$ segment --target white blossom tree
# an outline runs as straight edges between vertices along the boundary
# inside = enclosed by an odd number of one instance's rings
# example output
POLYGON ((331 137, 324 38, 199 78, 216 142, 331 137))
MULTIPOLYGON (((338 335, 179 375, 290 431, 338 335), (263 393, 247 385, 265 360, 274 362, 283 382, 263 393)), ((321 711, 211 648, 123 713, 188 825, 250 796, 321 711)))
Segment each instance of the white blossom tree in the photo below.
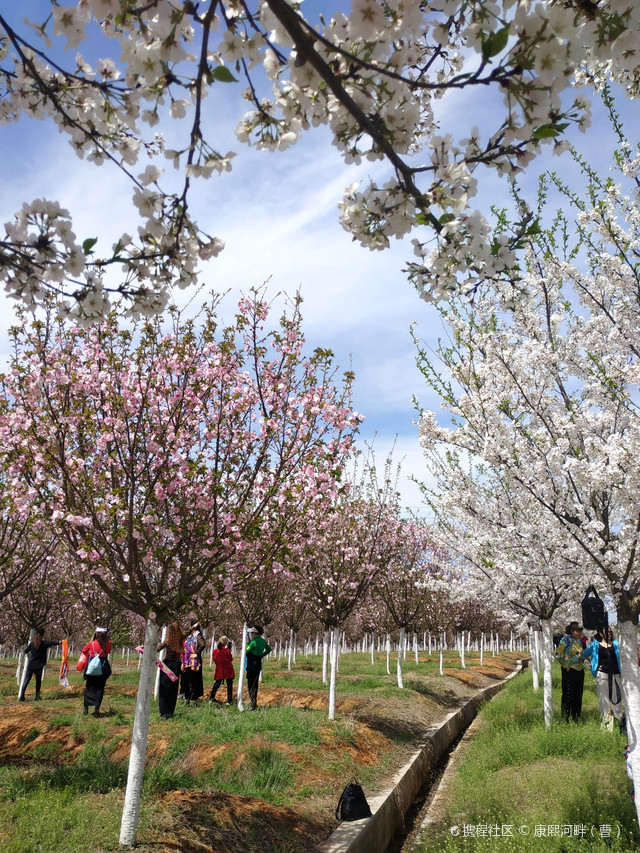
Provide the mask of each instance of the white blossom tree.
POLYGON ((106 314, 114 293, 137 314, 163 310, 171 287, 186 287, 196 280, 198 265, 219 254, 223 241, 204 232, 191 215, 192 183, 230 170, 235 153, 210 130, 222 97, 245 99, 251 107, 237 127, 237 140, 269 151, 287 149, 312 127, 325 124, 346 163, 383 160, 386 167, 365 188, 348 187, 341 205, 341 224, 363 245, 381 250, 392 238, 414 233, 415 258, 408 267, 411 280, 425 296, 439 298, 492 276, 512 276, 515 248, 530 226, 524 218, 512 236, 492 231, 485 217, 468 207, 476 192, 480 166, 510 175, 527 165, 547 143, 562 151, 564 132, 570 125, 589 126, 588 93, 571 88, 613 78, 637 95, 640 9, 634 0, 546 0, 534 4, 526 0, 353 0, 348 14, 337 8, 311 18, 296 0, 148 0, 82 0, 70 5, 41 0, 37 21, 25 21, 18 3, 0 14, 0 123, 29 119, 52 119, 79 157, 124 171, 131 183, 132 202, 141 217, 137 236, 124 233, 109 247, 93 233, 76 236, 71 213, 54 200, 26 200, 6 227, 1 244, 0 276, 9 294, 34 306, 49 289, 65 295, 68 311, 86 322, 106 314), (445 95, 464 92, 486 103, 487 128, 468 127, 466 138, 456 139, 439 125, 438 104, 445 95), (170 150, 160 132, 169 122, 179 122, 178 141, 170 150), (165 158, 178 172, 178 181, 161 178, 165 158))
POLYGON ((474 469, 469 461, 463 466, 458 453, 440 454, 433 448, 427 451, 429 469, 436 477, 436 488, 423 490, 436 515, 436 539, 460 559, 466 593, 475 592, 476 598, 507 616, 510 622, 528 620, 540 625, 542 640, 543 686, 543 703, 545 726, 551 726, 553 716, 552 687, 553 629, 559 618, 569 622, 569 613, 576 614, 585 588, 583 554, 550 514, 545 512, 529 494, 481 463, 474 469))
POLYGON ((639 357, 636 332, 640 322, 639 278, 636 260, 640 244, 640 217, 638 203, 640 158, 623 137, 616 115, 612 113, 614 128, 622 140, 615 163, 620 183, 601 178, 584 160, 580 161, 589 183, 586 200, 557 180, 558 187, 567 194, 570 214, 559 214, 550 230, 543 230, 529 248, 526 286, 515 300, 512 290, 497 288, 485 291, 472 308, 462 306, 446 313, 453 340, 441 353, 452 380, 442 404, 455 420, 451 428, 439 427, 432 412, 422 414, 421 439, 426 446, 443 441, 457 452, 481 457, 511 488, 522 491, 553 523, 544 526, 558 533, 548 541, 549 550, 562 554, 568 543, 583 555, 586 585, 599 573, 605 578, 618 614, 622 670, 634 780, 640 790, 640 678, 638 670, 637 626, 640 609, 640 574, 637 561, 640 526, 640 421, 638 405, 639 357))

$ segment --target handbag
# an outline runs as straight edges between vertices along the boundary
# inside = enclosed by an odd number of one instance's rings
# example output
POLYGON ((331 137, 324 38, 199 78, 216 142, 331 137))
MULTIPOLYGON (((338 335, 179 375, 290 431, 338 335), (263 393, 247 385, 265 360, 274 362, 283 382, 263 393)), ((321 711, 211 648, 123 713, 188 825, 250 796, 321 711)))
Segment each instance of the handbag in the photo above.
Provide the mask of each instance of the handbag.
POLYGON ((598 595, 594 586, 589 586, 581 603, 582 613, 582 621, 585 629, 601 631, 608 626, 608 617, 603 600, 598 595))
POLYGON ((610 712, 606 712, 603 716, 601 723, 601 729, 612 732, 614 729, 614 715, 610 712))
POLYGON ((342 820, 351 821, 369 817, 371 816, 371 811, 361 786, 360 786, 355 779, 347 785, 341 795, 337 806, 335 815, 337 820, 342 820))
POLYGON ((82 672, 86 668, 89 661, 89 657, 85 652, 81 653, 76 665, 77 671, 82 672))
POLYGON ((100 657, 97 653, 96 655, 91 657, 86 669, 86 675, 91 676, 98 676, 103 674, 102 662, 100 657))

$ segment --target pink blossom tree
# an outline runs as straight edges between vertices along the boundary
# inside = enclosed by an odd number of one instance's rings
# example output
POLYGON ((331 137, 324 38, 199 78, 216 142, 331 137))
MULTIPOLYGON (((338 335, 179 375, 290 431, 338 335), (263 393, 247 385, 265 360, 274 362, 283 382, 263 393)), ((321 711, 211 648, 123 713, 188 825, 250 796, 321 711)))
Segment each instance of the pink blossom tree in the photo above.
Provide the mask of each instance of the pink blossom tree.
POLYGON ((443 565, 444 552, 435 545, 430 532, 424 524, 406 521, 397 527, 395 546, 391 547, 390 559, 383 571, 377 575, 371 593, 373 598, 379 597, 384 603, 393 624, 400 631, 396 673, 398 687, 403 688, 402 666, 407 632, 418 630, 422 623, 425 607, 431 598, 438 595, 439 588, 447 570, 447 566, 443 565))
POLYGON ((197 608, 207 600, 233 588, 233 571, 252 542, 270 538, 273 519, 294 504, 301 510, 336 493, 341 462, 360 419, 348 409, 349 378, 338 391, 328 350, 305 357, 298 300, 271 331, 264 331, 269 309, 263 300, 248 297, 241 302, 235 324, 218 330, 213 305, 205 309, 199 321, 183 323, 176 313, 171 333, 161 335, 158 322, 144 323, 133 331, 120 328, 114 316, 92 329, 65 328, 52 317, 15 332, 15 357, 4 381, 5 397, 13 403, 0 421, 1 438, 17 452, 11 470, 20 506, 32 506, 60 530, 80 567, 89 566, 91 581, 116 603, 146 619, 146 631, 121 832, 121 845, 135 845, 159 626, 183 607, 197 608))
POLYGON ((307 515, 307 529, 300 541, 293 562, 292 579, 297 585, 310 613, 323 625, 324 631, 332 634, 329 692, 329 719, 335 719, 336 681, 341 626, 364 600, 371 586, 383 570, 391 556, 398 524, 393 505, 386 502, 386 493, 369 498, 364 490, 357 487, 351 493, 342 495, 331 507, 307 515))

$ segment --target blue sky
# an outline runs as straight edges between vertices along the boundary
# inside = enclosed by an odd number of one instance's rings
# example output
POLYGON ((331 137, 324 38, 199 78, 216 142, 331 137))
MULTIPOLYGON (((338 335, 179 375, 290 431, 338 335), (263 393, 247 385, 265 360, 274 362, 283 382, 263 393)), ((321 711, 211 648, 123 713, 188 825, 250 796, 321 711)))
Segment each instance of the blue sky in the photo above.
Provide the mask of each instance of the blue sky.
MULTIPOLYGON (((236 94, 243 84, 221 84, 205 103, 214 146, 221 152, 237 151, 232 172, 195 184, 191 201, 202 228, 225 241, 227 248, 202 271, 203 294, 193 301, 199 305, 209 291, 230 291, 222 308, 232 314, 238 294, 269 280, 268 293, 301 291, 304 301, 303 312, 309 345, 332 348, 342 369, 352 367, 356 375, 354 407, 366 416, 361 438, 370 441, 376 432, 375 452, 380 467, 396 439, 395 462, 402 462, 402 504, 420 510, 419 489, 406 478, 427 476, 418 445, 412 394, 416 394, 425 408, 440 409, 417 369, 408 326, 416 321, 419 336, 432 346, 442 330, 436 311, 418 298, 400 270, 413 255, 409 241, 395 243, 388 251, 373 253, 356 245, 339 225, 337 204, 345 187, 355 179, 375 174, 370 164, 358 170, 344 167, 323 128, 306 135, 296 146, 284 152, 266 153, 247 149, 235 140, 233 129, 248 106, 236 94)), ((42 197, 58 200, 71 210, 79 238, 97 237, 106 249, 121 232, 137 228, 128 182, 109 165, 98 168, 77 159, 66 140, 51 123, 26 120, 1 129, 0 154, 3 165, 0 223, 7 221, 23 202, 42 197)), ((457 96, 440 103, 442 130, 462 138, 475 122, 482 128, 486 105, 471 96, 457 96)), ((492 174, 481 174, 481 194, 476 207, 506 200, 506 188, 492 174)), ((0 356, 6 357, 6 329, 12 321, 11 303, 1 295, 0 356)), ((602 140, 597 124, 578 140, 584 150, 600 150, 602 140)), ((526 182, 531 186, 544 163, 554 168, 568 168, 568 158, 541 158, 526 182)), ((21 3, 21 12, 39 20, 37 10, 50 6, 42 0, 21 3)), ((180 125, 167 126, 168 148, 180 125)), ((180 305, 194 295, 194 291, 177 293, 180 305)))

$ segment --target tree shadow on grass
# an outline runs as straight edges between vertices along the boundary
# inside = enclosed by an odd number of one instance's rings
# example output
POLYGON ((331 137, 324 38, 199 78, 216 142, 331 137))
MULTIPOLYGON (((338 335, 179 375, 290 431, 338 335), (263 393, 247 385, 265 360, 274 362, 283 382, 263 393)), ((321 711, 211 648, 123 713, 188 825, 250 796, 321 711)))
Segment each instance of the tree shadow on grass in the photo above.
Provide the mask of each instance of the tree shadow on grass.
POLYGON ((470 697, 462 697, 453 690, 435 690, 430 686, 418 680, 406 679, 405 682, 407 687, 424 696, 428 697, 444 709, 452 710, 457 708, 470 697))

